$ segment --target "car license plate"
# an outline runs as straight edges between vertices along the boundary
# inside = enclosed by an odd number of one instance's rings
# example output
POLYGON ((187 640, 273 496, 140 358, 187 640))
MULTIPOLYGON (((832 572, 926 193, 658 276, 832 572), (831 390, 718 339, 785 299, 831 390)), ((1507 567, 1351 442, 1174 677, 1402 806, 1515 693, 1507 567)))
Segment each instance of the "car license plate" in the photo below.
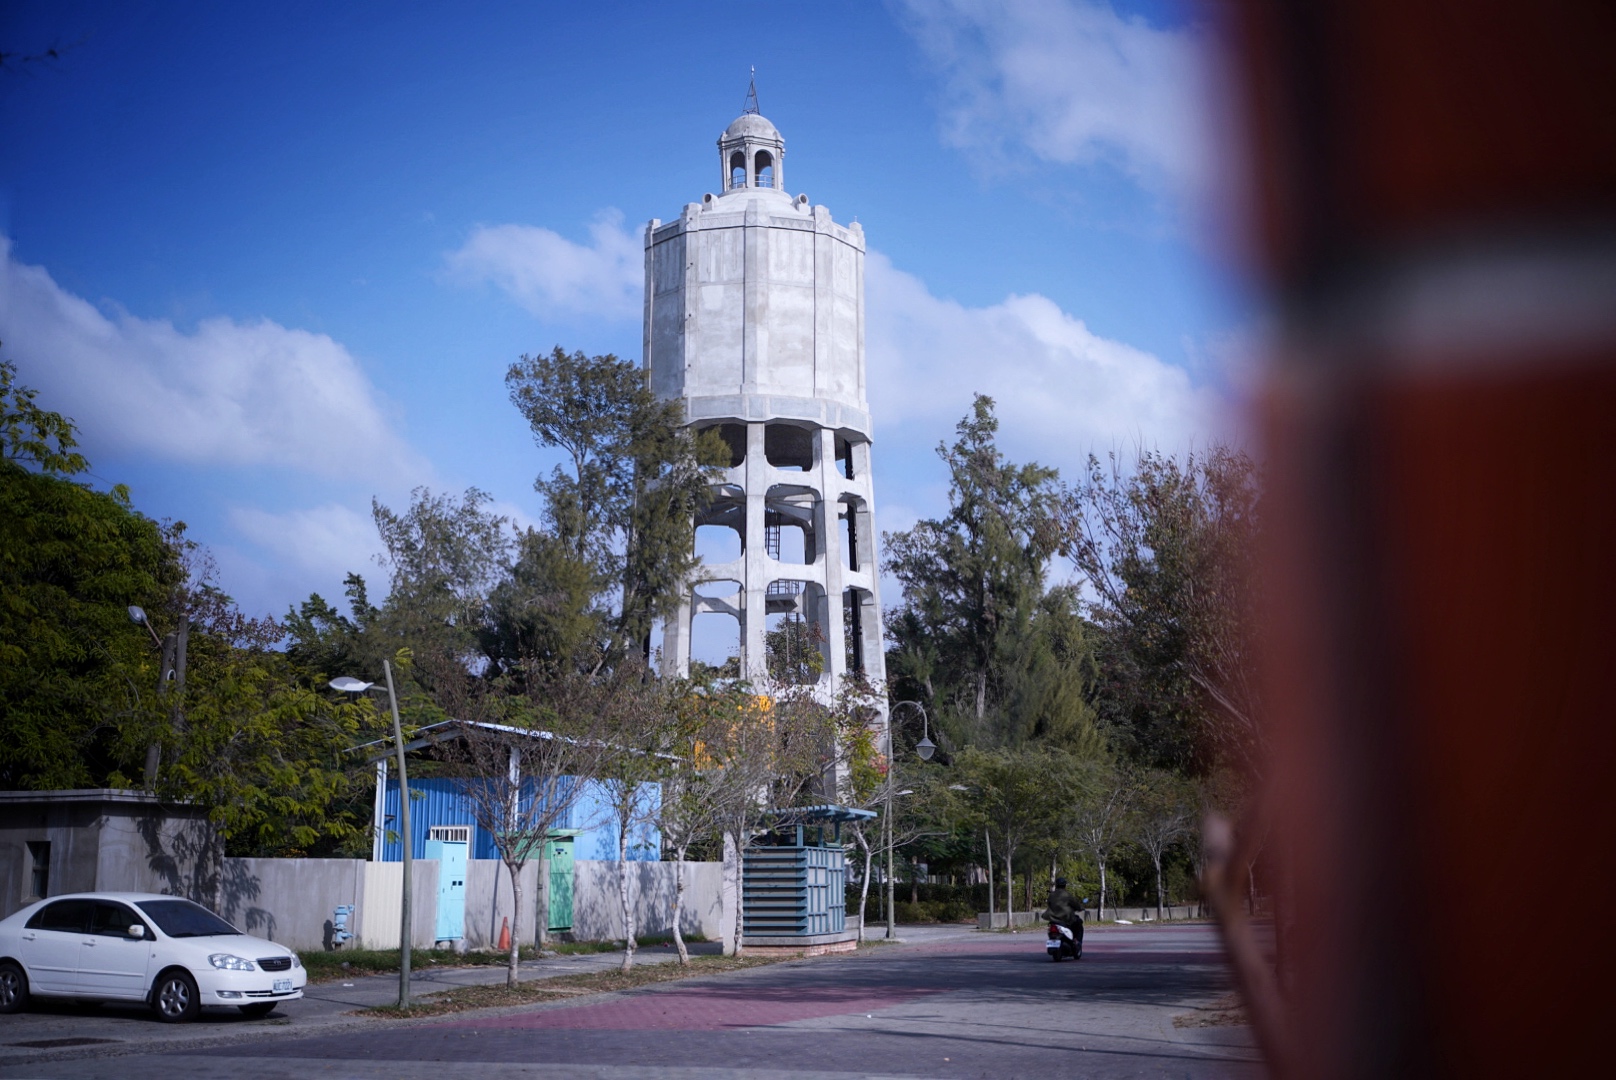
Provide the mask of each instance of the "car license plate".
POLYGON ((273 993, 288 993, 292 991, 292 981, 289 979, 278 979, 274 980, 273 989, 273 993))

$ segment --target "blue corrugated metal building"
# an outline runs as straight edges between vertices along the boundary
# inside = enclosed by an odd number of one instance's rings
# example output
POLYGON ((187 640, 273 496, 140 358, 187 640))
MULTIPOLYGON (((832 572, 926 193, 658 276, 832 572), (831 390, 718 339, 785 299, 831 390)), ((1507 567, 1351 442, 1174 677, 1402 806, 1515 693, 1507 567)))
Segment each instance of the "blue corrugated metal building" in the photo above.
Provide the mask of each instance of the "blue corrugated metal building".
MULTIPOLYGON (((462 794, 473 780, 444 778, 411 780, 411 812, 412 858, 425 859, 425 848, 432 826, 470 826, 472 835, 471 858, 498 859, 492 837, 477 826, 462 794)), ((579 830, 574 843, 574 859, 617 861, 618 837, 605 790, 597 781, 586 781, 583 790, 555 824, 556 829, 579 830)), ((402 851, 398 834, 399 791, 396 777, 387 778, 383 809, 386 836, 380 852, 382 861, 401 861, 402 851)), ((632 861, 660 861, 660 833, 653 823, 647 822, 630 832, 627 857, 632 861)), ((646 802, 653 811, 660 806, 660 784, 646 784, 646 802)))

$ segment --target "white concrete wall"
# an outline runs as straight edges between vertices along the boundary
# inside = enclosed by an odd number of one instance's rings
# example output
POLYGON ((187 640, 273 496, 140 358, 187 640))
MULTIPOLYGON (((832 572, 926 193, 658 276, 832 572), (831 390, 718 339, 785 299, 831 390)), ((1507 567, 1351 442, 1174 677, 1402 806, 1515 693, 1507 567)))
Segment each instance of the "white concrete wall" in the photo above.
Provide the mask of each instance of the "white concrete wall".
MULTIPOLYGON (((578 940, 620 940, 625 936, 618 878, 619 863, 580 860, 575 863, 575 883, 573 936, 578 940)), ((637 935, 643 936, 671 935, 675 869, 674 862, 629 862, 630 894, 634 905, 637 935)), ((711 940, 719 940, 721 915, 720 882, 722 864, 715 862, 688 862, 684 864, 685 887, 680 926, 683 933, 699 933, 711 940)))
POLYGON ((513 934, 523 943, 531 943, 535 938, 539 860, 534 859, 525 864, 520 876, 522 888, 524 916, 518 920, 515 916, 513 889, 509 874, 501 860, 469 860, 464 924, 465 947, 469 949, 491 949, 497 947, 500 929, 505 920, 509 920, 513 934))
MULTIPOLYGON (((357 916, 364 890, 366 862, 348 859, 254 859, 225 858, 220 915, 245 932, 301 950, 333 948, 335 907, 354 904, 357 916)), ((397 940, 397 910, 395 906, 393 940, 397 940)))
MULTIPOLYGON (((402 905, 402 862, 364 862, 363 886, 358 910, 357 947, 376 949, 395 949, 399 948, 402 905)), ((411 909, 412 947, 429 948, 433 946, 436 926, 437 889, 439 863, 435 860, 414 860, 412 864, 412 902, 411 909)), ((307 863, 312 860, 283 860, 294 863, 307 863)))

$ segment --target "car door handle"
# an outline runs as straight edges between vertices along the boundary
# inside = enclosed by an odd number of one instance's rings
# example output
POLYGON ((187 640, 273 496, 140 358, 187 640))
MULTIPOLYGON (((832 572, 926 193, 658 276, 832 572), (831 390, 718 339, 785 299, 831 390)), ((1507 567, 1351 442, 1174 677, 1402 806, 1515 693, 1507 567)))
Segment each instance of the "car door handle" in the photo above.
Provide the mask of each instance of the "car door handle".
POLYGON ((26 933, 21 935, 22 940, 32 941, 36 940, 36 935, 32 933, 26 933))
POLYGON ((82 941, 83 945, 87 947, 94 947, 96 943, 94 939, 82 941))

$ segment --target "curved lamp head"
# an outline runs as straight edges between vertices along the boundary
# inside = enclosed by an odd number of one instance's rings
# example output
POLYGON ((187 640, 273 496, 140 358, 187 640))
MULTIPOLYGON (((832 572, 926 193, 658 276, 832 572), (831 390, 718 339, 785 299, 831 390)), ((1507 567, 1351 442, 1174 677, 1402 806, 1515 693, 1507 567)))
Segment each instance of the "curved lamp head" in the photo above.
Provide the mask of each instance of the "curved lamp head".
POLYGON ((916 752, 922 761, 927 761, 931 759, 936 749, 935 745, 929 738, 923 737, 916 745, 916 752))
POLYGON ((372 687, 373 683, 365 682, 351 677, 343 676, 331 680, 329 684, 333 689, 344 692, 356 693, 365 691, 372 687))
POLYGON ((145 625, 147 622, 147 615, 141 607, 134 605, 129 605, 127 609, 130 618, 133 623, 137 625, 145 625))

